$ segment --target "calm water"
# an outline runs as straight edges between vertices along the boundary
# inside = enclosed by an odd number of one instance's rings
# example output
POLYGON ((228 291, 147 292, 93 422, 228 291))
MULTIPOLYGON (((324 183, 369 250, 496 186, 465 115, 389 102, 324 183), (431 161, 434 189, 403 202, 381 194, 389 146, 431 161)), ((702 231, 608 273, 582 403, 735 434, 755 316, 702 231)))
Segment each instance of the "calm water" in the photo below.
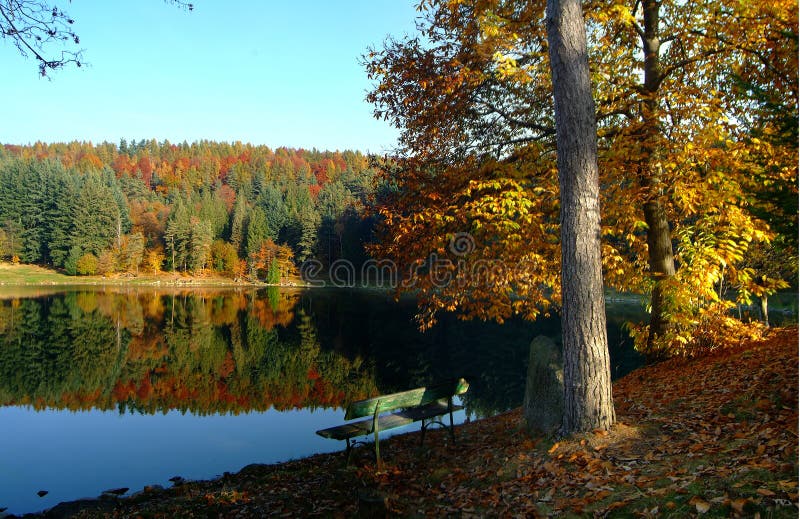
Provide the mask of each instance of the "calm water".
MULTIPOLYGON (((352 400, 418 386, 446 377, 465 376, 472 386, 464 398, 467 416, 487 416, 521 404, 529 343, 536 334, 561 335, 556 318, 535 323, 509 322, 504 325, 464 322, 446 316, 438 326, 423 335, 415 331, 413 301, 397 303, 379 292, 314 289, 306 291, 293 290, 160 292, 144 290, 81 290, 22 296, 0 293, 0 506, 15 514, 45 509, 62 501, 95 496, 108 489, 122 487, 137 491, 147 484, 169 485, 169 478, 177 475, 190 479, 209 478, 254 463, 270 463, 343 448, 339 442, 320 438, 313 431, 343 422, 342 406, 352 400), (36 495, 40 489, 49 493, 41 498, 36 495)), ((641 364, 620 324, 642 318, 639 303, 609 305, 609 337, 615 378, 641 364)))

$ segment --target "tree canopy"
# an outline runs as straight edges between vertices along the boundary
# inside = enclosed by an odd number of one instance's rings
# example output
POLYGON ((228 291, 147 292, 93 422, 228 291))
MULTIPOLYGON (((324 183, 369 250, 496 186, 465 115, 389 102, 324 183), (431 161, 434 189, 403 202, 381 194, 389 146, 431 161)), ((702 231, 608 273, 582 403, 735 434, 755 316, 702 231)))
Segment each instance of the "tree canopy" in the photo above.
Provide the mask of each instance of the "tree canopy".
MULTIPOLYGON (((797 64, 797 16, 796 1, 745 5, 739 2, 643 2, 588 3, 584 6, 597 125, 601 191, 604 278, 609 287, 650 295, 651 323, 635 332, 639 346, 654 355, 684 352, 698 326, 721 320, 731 303, 719 294, 732 287, 741 302, 749 298, 758 272, 743 263, 749 248, 775 239, 776 234, 752 202, 760 193, 776 207, 780 200, 755 183, 797 200, 797 142, 786 139, 766 143, 752 132, 761 124, 771 136, 781 127, 777 113, 797 114, 797 64), (759 99, 760 92, 780 91, 776 99, 759 99), (770 113, 773 104, 790 109, 770 113)), ((436 311, 458 309, 468 316, 502 320, 516 313, 531 318, 561 302, 558 287, 559 242, 555 215, 559 206, 555 177, 555 144, 543 2, 483 0, 421 2, 420 36, 391 39, 365 56, 365 66, 375 85, 367 98, 375 104, 375 114, 400 128, 400 164, 389 176, 396 188, 382 207, 384 240, 375 250, 405 265, 421 298, 423 324, 433 321, 436 311), (434 285, 425 279, 429 271, 409 267, 434 252, 447 254, 449 237, 467 231, 477 245, 468 257, 445 257, 455 283, 434 285), (483 271, 492 263, 491 276, 464 276, 465 272, 483 271)), ((789 236, 790 250, 796 250, 796 236, 789 236)))

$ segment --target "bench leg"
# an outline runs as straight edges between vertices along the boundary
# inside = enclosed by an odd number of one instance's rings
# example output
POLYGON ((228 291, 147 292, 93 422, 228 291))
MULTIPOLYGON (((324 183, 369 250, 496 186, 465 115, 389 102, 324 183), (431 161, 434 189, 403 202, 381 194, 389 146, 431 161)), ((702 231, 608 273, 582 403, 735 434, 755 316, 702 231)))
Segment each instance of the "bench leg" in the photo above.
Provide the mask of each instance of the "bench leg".
POLYGON ((378 427, 377 428, 377 421, 374 426, 374 442, 375 446, 376 464, 379 470, 382 467, 380 455, 380 444, 378 427))
POLYGON ((449 407, 450 430, 451 439, 455 445, 456 440, 455 439, 454 429, 453 416, 452 406, 452 402, 451 400, 449 407))
POLYGON ((425 434, 427 428, 426 425, 426 420, 423 418, 421 421, 422 425, 421 426, 421 432, 420 436, 421 440, 420 442, 420 446, 423 446, 424 442, 425 434))
POLYGON ((346 438, 346 467, 349 466, 353 446, 350 438, 346 438))

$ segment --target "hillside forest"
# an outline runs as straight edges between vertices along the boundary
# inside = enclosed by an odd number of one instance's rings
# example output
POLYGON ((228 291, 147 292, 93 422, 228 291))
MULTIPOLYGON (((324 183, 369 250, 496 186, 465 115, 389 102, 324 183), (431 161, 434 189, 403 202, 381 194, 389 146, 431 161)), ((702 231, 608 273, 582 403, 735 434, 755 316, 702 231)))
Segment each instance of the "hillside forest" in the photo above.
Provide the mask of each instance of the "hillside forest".
POLYGON ((197 274, 210 271, 228 277, 277 283, 291 275, 302 262, 313 258, 327 265, 340 258, 359 266, 365 259, 363 244, 370 239, 372 225, 363 208, 376 193, 376 175, 366 156, 358 152, 323 152, 203 141, 190 144, 149 141, 128 142, 123 139, 119 144, 78 142, 24 146, 6 145, 0 149, 0 259, 51 266, 72 275, 151 274, 167 271, 197 274))

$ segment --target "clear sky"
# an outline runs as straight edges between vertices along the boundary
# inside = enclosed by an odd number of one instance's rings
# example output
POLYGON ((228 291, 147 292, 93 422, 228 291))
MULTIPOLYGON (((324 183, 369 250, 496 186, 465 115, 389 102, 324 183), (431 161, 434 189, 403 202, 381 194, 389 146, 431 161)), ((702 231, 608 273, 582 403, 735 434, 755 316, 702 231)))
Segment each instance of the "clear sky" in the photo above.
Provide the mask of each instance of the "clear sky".
POLYGON ((88 66, 78 69, 73 66, 51 73, 49 78, 39 78, 36 60, 22 58, 8 40, 0 42, 0 143, 25 143, 79 140, 119 142, 119 138, 189 141, 204 139, 323 150, 350 149, 374 152, 387 151, 393 147, 398 133, 386 123, 372 118, 372 107, 363 100, 370 84, 359 61, 369 46, 379 46, 387 35, 400 36, 414 31, 415 0, 193 0, 194 10, 190 12, 160 0, 113 1, 77 0, 58 3, 74 20, 88 66))

